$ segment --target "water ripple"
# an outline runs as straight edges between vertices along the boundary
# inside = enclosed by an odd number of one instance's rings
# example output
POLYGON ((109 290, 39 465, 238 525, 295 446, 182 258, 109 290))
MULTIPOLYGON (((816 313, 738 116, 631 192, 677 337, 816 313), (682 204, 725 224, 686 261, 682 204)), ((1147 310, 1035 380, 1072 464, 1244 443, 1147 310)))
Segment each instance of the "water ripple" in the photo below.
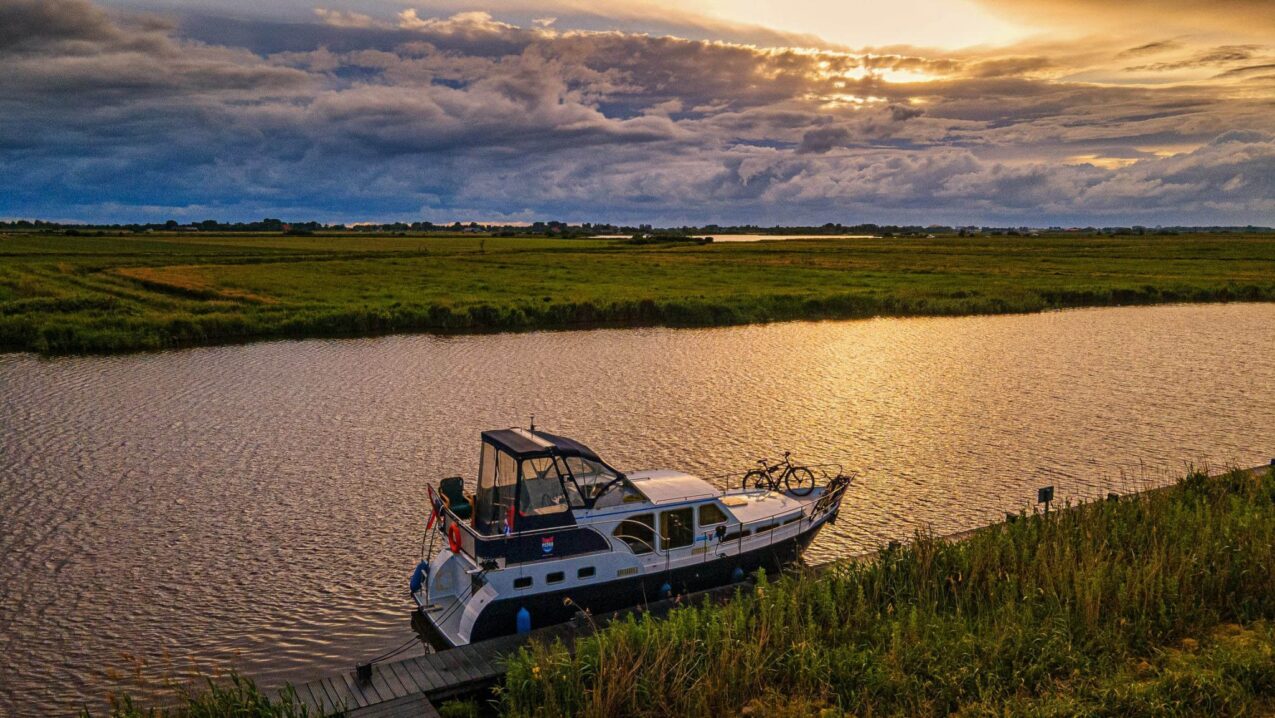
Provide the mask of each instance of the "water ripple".
POLYGON ((698 330, 655 329, 287 342, 116 357, 45 360, 26 355, 0 355, 0 671, 0 715, 40 715, 100 706, 108 691, 145 683, 142 695, 154 696, 160 681, 233 666, 270 684, 301 679, 392 649, 409 636, 406 578, 419 548, 427 481, 476 470, 478 431, 527 421, 585 440, 623 469, 669 466, 712 474, 787 448, 804 458, 841 461, 863 473, 847 498, 842 520, 822 534, 809 555, 823 562, 929 526, 941 533, 974 526, 1026 505, 1040 484, 1056 484, 1060 497, 1090 497, 1165 481, 1188 463, 1253 465, 1268 460, 1275 447, 1275 305, 1235 304, 1075 311, 1021 316, 808 323, 698 330))

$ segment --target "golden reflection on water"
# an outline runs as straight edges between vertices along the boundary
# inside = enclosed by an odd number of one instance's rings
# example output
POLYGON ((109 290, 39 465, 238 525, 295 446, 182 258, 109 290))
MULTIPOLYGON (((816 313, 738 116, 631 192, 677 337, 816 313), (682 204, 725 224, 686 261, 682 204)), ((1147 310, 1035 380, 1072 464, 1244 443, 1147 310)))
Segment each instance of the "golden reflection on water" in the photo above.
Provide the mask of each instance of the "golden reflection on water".
POLYGON ((799 323, 703 330, 606 330, 440 338, 427 336, 274 343, 117 357, 48 360, 0 354, 0 676, 0 714, 35 715, 98 700, 133 669, 127 653, 145 660, 144 677, 189 666, 237 667, 269 684, 340 668, 398 645, 408 636, 406 582, 420 545, 426 481, 476 470, 478 431, 527 421, 582 439, 624 470, 667 466, 713 475, 789 448, 803 461, 839 461, 860 472, 838 524, 824 532, 808 554, 815 562, 835 559, 928 526, 941 533, 975 526, 1030 504, 1037 486, 1055 484, 1059 498, 1092 497, 1164 481, 1188 464, 1264 464, 1275 451, 1275 305, 1237 304, 1094 310, 998 317, 799 323))

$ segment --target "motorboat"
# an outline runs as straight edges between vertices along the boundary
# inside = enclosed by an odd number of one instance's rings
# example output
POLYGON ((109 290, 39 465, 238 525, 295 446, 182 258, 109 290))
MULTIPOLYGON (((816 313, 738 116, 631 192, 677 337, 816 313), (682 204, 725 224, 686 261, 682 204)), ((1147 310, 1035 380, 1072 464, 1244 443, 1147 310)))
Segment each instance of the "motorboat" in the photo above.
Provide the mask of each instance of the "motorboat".
POLYGON ((821 468, 822 486, 808 467, 800 467, 795 481, 765 480, 778 465, 751 471, 746 478, 720 489, 708 480, 677 470, 618 471, 587 446, 575 440, 533 428, 482 431, 479 470, 471 493, 462 477, 449 477, 430 489, 431 513, 426 531, 443 545, 435 552, 427 549, 409 582, 425 633, 439 649, 568 621, 579 611, 601 614, 735 582, 761 569, 774 573, 797 560, 825 524, 835 521, 851 476, 821 468))

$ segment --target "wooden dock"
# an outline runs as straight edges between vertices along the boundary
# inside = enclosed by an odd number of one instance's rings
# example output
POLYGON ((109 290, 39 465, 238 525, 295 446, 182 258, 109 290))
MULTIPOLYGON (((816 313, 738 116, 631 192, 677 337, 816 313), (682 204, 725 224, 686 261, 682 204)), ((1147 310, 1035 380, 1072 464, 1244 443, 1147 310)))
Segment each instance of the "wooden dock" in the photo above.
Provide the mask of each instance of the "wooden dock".
POLYGON ((353 718, 396 718, 400 716, 437 716, 434 701, 485 690, 504 674, 502 658, 522 645, 531 636, 508 636, 437 653, 372 665, 371 680, 361 684, 353 670, 294 686, 299 700, 321 715, 340 714, 353 718))
POLYGON ((528 634, 504 636, 421 656, 372 664, 371 681, 360 683, 354 669, 292 686, 301 702, 319 715, 342 715, 351 718, 401 718, 438 715, 433 704, 450 699, 485 692, 502 679, 505 673, 504 658, 532 640, 547 642, 560 640, 567 645, 618 617, 637 612, 660 616, 683 602, 726 601, 745 583, 719 587, 649 604, 639 609, 630 609, 600 616, 588 621, 579 616, 575 621, 534 630, 528 634))
MULTIPOLYGON (((370 680, 361 683, 353 669, 293 686, 299 700, 318 715, 342 715, 351 718, 400 718, 438 716, 435 704, 450 699, 485 692, 505 675, 504 659, 531 640, 550 642, 559 639, 569 646, 576 637, 591 633, 595 624, 601 627, 617 616, 638 610, 661 616, 680 602, 699 602, 706 599, 727 601, 742 584, 735 584, 683 596, 679 602, 668 600, 595 618, 593 622, 581 620, 535 630, 528 634, 505 636, 426 655, 373 664, 370 680)), ((969 529, 942 538, 948 540, 960 540, 981 529, 969 529)), ((1270 465, 1249 469, 1252 473, 1275 470, 1275 459, 1270 465)), ((873 551, 844 560, 862 560, 877 554, 873 551)))

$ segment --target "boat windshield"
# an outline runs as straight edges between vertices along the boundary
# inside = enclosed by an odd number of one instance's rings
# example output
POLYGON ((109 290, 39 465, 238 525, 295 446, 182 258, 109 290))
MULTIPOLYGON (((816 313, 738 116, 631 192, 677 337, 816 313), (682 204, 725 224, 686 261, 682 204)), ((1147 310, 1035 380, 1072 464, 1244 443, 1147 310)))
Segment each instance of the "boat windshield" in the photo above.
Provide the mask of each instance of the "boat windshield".
POLYGON ((594 501, 610 483, 617 478, 617 474, 603 463, 582 457, 576 456, 563 459, 566 468, 574 481, 575 486, 585 501, 590 502, 594 501))
POLYGON ((520 494, 519 511, 524 515, 543 515, 564 512, 570 508, 560 465, 561 460, 550 456, 543 456, 523 460, 521 464, 523 477, 520 494))

